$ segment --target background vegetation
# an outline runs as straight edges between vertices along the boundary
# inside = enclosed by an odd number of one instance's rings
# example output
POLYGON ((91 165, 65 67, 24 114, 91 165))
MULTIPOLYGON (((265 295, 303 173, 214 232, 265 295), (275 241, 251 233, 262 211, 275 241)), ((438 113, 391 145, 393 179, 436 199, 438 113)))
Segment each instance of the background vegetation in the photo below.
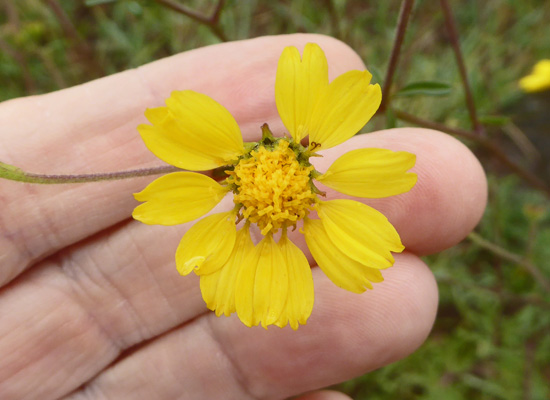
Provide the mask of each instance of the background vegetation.
MULTIPOLYGON (((550 93, 526 95, 518 91, 517 82, 540 59, 550 57, 550 2, 543 0, 450 1, 477 111, 477 129, 473 129, 451 40, 440 2, 421 0, 415 2, 391 88, 392 100, 385 112, 376 117, 371 129, 416 124, 432 124, 464 140, 481 160, 489 176, 490 198, 487 211, 476 232, 458 246, 428 259, 439 282, 441 301, 436 325, 426 344, 411 357, 337 387, 358 399, 550 399, 550 215, 548 208, 550 193, 550 93)), ((117 0, 60 1, 52 0, 0 0, 0 100, 56 90, 143 64, 173 54, 225 40, 235 40, 270 34, 301 32, 323 33, 343 39, 362 56, 375 79, 383 85, 392 51, 401 1, 329 0, 270 1, 266 0, 226 1, 218 19, 207 19, 216 9, 218 1, 117 0), (188 9, 197 14, 185 15, 188 9), (173 10, 183 4, 185 9, 173 10)))

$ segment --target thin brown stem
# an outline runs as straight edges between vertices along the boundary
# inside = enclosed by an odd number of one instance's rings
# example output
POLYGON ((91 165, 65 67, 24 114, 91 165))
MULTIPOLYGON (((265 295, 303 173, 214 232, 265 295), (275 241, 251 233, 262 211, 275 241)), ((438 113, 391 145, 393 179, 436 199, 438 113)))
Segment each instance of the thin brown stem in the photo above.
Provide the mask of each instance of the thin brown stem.
POLYGON ((333 36, 339 39, 343 40, 341 25, 339 16, 334 3, 334 0, 324 0, 325 6, 327 8, 330 19, 332 30, 333 36))
POLYGON ((550 197, 550 187, 543 181, 534 174, 522 166, 516 163, 509 158, 504 151, 488 138, 479 135, 474 132, 456 128, 449 127, 443 124, 423 119, 400 110, 393 110, 395 114, 396 118, 419 126, 441 131, 447 133, 458 136, 462 138, 474 141, 488 151, 503 164, 516 173, 528 183, 534 187, 544 192, 546 196, 550 197))
POLYGON ((533 367, 535 363, 537 344, 534 338, 529 338, 524 345, 524 352, 525 356, 523 376, 522 389, 522 400, 528 400, 532 399, 532 384, 534 368, 533 367))
POLYGON ((222 10, 225 4, 225 0, 219 0, 214 11, 212 15, 212 20, 216 23, 220 22, 219 21, 222 10))
POLYGON ((0 36, 0 50, 8 55, 14 59, 19 66, 22 74, 26 94, 31 94, 36 92, 36 84, 30 72, 26 58, 25 54, 20 52, 14 48, 6 41, 0 36))
POLYGON ((225 3, 225 0, 219 0, 213 13, 209 16, 205 16, 176 2, 169 0, 154 0, 158 3, 164 6, 188 17, 195 21, 205 25, 223 42, 227 42, 228 40, 224 32, 219 26, 220 15, 225 3))
POLYGON ((4 7, 8 21, 7 20, 8 29, 16 32, 19 31, 21 25, 18 11, 15 2, 7 1, 4 2, 4 7))
POLYGON ((66 81, 62 73, 57 66, 52 58, 48 53, 46 48, 41 48, 36 51, 38 55, 44 64, 44 65, 50 76, 51 76, 57 87, 61 89, 69 86, 66 81))
POLYGON ((463 129, 450 127, 441 123, 423 119, 414 115, 397 109, 392 109, 395 114, 396 118, 400 119, 404 121, 412 123, 416 125, 432 129, 439 130, 443 132, 455 135, 462 137, 466 139, 478 141, 479 139, 474 132, 468 131, 463 129))
POLYGON ((457 62, 465 94, 465 98, 473 129, 479 134, 484 134, 484 129, 478 118, 475 103, 468 78, 465 64, 461 49, 457 27, 451 9, 447 0, 440 0, 441 7, 443 11, 446 26, 449 37, 457 62))
POLYGON ((87 52, 90 52, 91 50, 86 42, 83 42, 78 33, 75 27, 72 23, 69 17, 59 3, 55 0, 46 0, 49 6, 57 18, 60 24, 63 31, 65 32, 66 36, 70 37, 73 41, 77 42, 81 42, 82 49, 87 52))
POLYGON ((470 240, 479 246, 490 251, 497 256, 522 266, 535 280, 539 284, 544 288, 547 293, 550 293, 550 280, 539 270, 537 266, 524 258, 501 247, 481 237, 478 233, 472 232, 467 236, 470 240))
POLYGON ((86 66, 93 76, 103 75, 103 68, 97 61, 94 55, 94 52, 91 46, 81 36, 73 23, 65 11, 57 0, 46 0, 47 3, 57 19, 65 35, 70 41, 72 44, 74 54, 80 61, 82 65, 86 66))
POLYGON ((383 86, 382 97, 382 101, 378 113, 384 113, 388 105, 390 93, 394 75, 396 70, 408 23, 414 2, 414 0, 403 0, 401 7, 397 28, 389 63, 383 86))

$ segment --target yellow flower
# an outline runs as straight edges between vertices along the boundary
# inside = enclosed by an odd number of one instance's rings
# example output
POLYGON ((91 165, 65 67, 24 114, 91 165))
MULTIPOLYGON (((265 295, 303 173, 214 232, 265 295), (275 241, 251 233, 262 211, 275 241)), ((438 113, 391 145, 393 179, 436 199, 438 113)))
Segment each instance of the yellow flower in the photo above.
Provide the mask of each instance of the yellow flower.
POLYGON ((183 237, 176 252, 176 267, 183 276, 193 271, 200 276, 201 291, 208 308, 215 311, 216 315, 236 313, 245 326, 289 325, 294 329, 306 322, 311 313, 314 299, 311 269, 305 255, 288 237, 287 230, 301 225, 308 246, 318 265, 335 284, 352 292, 360 293, 383 279, 380 270, 391 266, 395 262, 391 252, 401 252, 404 248, 395 229, 381 213, 362 203, 348 199, 324 201, 318 197, 325 195, 315 187, 314 180, 350 196, 377 198, 404 193, 413 187, 417 179, 416 174, 408 172, 415 164, 415 154, 370 148, 352 150, 340 157, 324 172, 316 171, 309 158, 324 150, 344 142, 360 130, 378 109, 381 99, 380 86, 370 84, 371 74, 366 71, 349 71, 329 83, 327 59, 318 45, 310 43, 305 46, 302 59, 296 47, 286 47, 280 57, 276 77, 275 94, 277 109, 291 137, 275 138, 265 123, 262 127, 262 139, 256 143, 244 143, 237 123, 225 108, 207 96, 191 91, 174 91, 164 107, 146 110, 146 116, 152 125, 140 125, 138 129, 147 147, 162 160, 183 169, 203 171, 221 167, 226 176, 220 183, 205 175, 192 172, 174 172, 156 180, 134 197, 143 203, 134 209, 133 218, 148 224, 174 225, 194 220, 207 213, 229 192, 233 192, 234 210, 210 215, 197 222, 183 237), (255 225, 264 238, 254 246, 249 230, 255 225), (309 146, 299 144, 309 134, 309 146))
POLYGON ((519 86, 526 92, 535 92, 542 91, 550 89, 550 60, 545 59, 540 61, 535 65, 531 74, 522 78, 519 82, 519 86))

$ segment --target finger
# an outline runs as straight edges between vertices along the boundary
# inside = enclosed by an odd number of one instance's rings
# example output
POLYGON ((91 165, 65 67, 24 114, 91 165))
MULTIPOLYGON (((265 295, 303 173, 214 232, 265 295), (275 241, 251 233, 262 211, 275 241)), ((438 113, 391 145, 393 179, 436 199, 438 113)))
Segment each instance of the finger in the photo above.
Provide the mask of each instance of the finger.
POLYGON ((417 128, 403 128, 377 132, 354 137, 336 148, 323 151, 323 158, 312 159, 318 171, 325 172, 335 159, 349 150, 368 147, 389 149, 396 151, 406 151, 416 155, 416 165, 411 171, 418 174, 417 184, 408 193, 381 199, 363 199, 342 195, 319 184, 320 189, 327 191, 327 198, 350 198, 367 203, 382 212, 397 229, 407 250, 422 255, 438 252, 457 244, 477 225, 483 214, 487 200, 487 185, 483 168, 477 159, 465 145, 448 135, 435 131, 417 128))
MULTIPOLYGON (((32 172, 56 174, 106 172, 148 167, 161 164, 146 148, 136 130, 137 125, 146 121, 143 115, 146 108, 161 106, 172 90, 193 89, 211 96, 230 110, 241 127, 246 140, 259 137, 261 124, 265 122, 282 127, 275 110, 274 83, 278 57, 285 46, 295 45, 301 48, 309 41, 318 42, 327 54, 332 78, 350 69, 364 68, 358 56, 343 43, 321 35, 289 35, 268 37, 217 45, 192 51, 76 87, 45 95, 8 101, 0 105, 0 118, 7 129, 0 130, 0 160, 32 172)), ((0 199, 0 253, 3 267, 0 271, 0 284, 8 282, 34 262, 64 247, 121 221, 129 216, 135 204, 131 194, 142 189, 151 177, 124 181, 71 185, 42 186, 3 181, 0 199)))
POLYGON ((118 362, 100 374, 90 383, 72 395, 70 399, 129 398, 147 387, 147 397, 161 400, 179 397, 200 398, 279 399, 349 379, 407 356, 424 341, 432 326, 437 306, 437 289, 432 274, 419 258, 409 253, 396 256, 396 268, 388 270, 387 279, 372 291, 362 295, 352 294, 336 287, 321 274, 318 268, 314 268, 317 298, 314 312, 308 324, 297 331, 279 329, 245 328, 236 317, 218 318, 211 313, 200 317, 152 342, 118 362))
MULTIPOLYGON (((92 324, 85 330, 91 334, 97 331, 103 333, 92 337, 89 348, 110 348, 112 352, 106 356, 99 350, 100 361, 92 353, 81 375, 74 375, 73 385, 79 386, 80 381, 94 375, 121 351, 141 342, 148 340, 195 318, 206 311, 196 277, 178 277, 174 263, 174 252, 181 237, 192 223, 176 227, 148 226, 134 222, 122 225, 58 254, 40 268, 51 273, 40 271, 20 280, 16 291, 2 299, 1 309, 20 309, 16 323, 4 323, 6 332, 18 332, 19 324, 34 317, 54 313, 62 303, 73 309, 63 313, 55 325, 41 326, 39 332, 32 329, 25 330, 25 335, 6 336, 6 348, 19 348, 21 353, 29 356, 18 358, 19 362, 31 360, 37 346, 42 351, 50 354, 45 341, 35 342, 32 335, 48 335, 65 343, 73 343, 74 331, 61 332, 57 325, 65 320, 92 324), (20 302, 39 304, 41 308, 23 307, 20 302)), ((364 146, 411 142, 408 150, 417 154, 420 191, 389 198, 380 205, 402 235, 404 242, 414 244, 417 236, 433 225, 442 225, 441 229, 459 233, 476 223, 484 203, 469 201, 472 192, 483 192, 484 183, 482 171, 475 177, 466 165, 475 164, 469 151, 457 142, 440 133, 404 129, 357 137, 352 144, 364 146), (449 196, 442 192, 438 194, 440 205, 429 202, 423 194, 427 189, 438 193, 437 186, 448 185, 447 180, 455 186, 446 188, 453 194, 449 196), (457 168, 445 158, 431 155, 448 151, 462 168, 457 168), (456 214, 450 213, 454 206, 463 210, 456 214)), ((61 370, 72 371, 85 360, 84 355, 60 366, 52 360, 64 358, 57 354, 41 367, 47 376, 52 365, 61 370)), ((432 229, 422 239, 430 243, 423 248, 433 249, 444 244, 438 237, 452 237, 457 240, 458 234, 434 234, 432 229)), ((231 208, 232 201, 229 196, 215 211, 231 208)), ((303 250, 307 252, 306 244, 296 240, 303 250)), ((393 278, 384 272, 387 281, 393 278)), ((71 348, 66 348, 68 358, 71 348)), ((330 156, 326 154, 323 161, 330 156)))

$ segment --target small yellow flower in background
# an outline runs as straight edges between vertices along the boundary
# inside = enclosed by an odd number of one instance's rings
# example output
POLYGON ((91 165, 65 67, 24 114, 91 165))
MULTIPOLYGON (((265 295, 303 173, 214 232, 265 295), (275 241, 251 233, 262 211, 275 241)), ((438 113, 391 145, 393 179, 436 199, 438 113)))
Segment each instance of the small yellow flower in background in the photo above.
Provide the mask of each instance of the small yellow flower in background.
POLYGON ((524 77, 519 81, 519 86, 526 92, 535 92, 547 90, 550 90, 550 60, 546 59, 540 61, 535 65, 531 74, 524 77))
POLYGON ((416 184, 417 174, 406 172, 415 165, 415 154, 371 148, 353 150, 340 157, 324 172, 316 171, 309 159, 320 151, 336 146, 356 134, 374 114, 380 105, 381 91, 379 85, 370 85, 371 74, 366 71, 349 71, 329 83, 327 59, 318 45, 310 43, 305 46, 303 58, 295 47, 285 47, 278 64, 275 91, 277 110, 291 137, 275 138, 266 124, 262 127, 262 139, 256 143, 244 143, 237 123, 226 109, 209 97, 189 90, 173 92, 164 107, 148 109, 145 114, 152 125, 140 125, 138 129, 147 147, 163 161, 183 169, 204 171, 222 167, 227 177, 218 183, 205 175, 193 172, 175 172, 157 179, 134 197, 143 203, 134 209, 133 218, 148 224, 176 225, 192 221, 208 213, 227 193, 233 192, 234 210, 210 215, 195 223, 183 237, 176 252, 176 267, 183 276, 193 271, 200 276, 201 291, 208 308, 215 311, 217 316, 235 313, 246 326, 290 325, 294 330, 306 322, 312 311, 314 296, 311 269, 305 255, 287 236, 288 229, 300 226, 312 255, 321 269, 338 286, 358 294, 384 279, 379 271, 394 264, 393 252, 401 252, 404 248, 395 229, 381 213, 362 203, 347 199, 325 201, 318 197, 325 195, 315 187, 314 180, 347 195, 372 198, 388 197, 409 191, 416 184), (251 225, 256 225, 264 238, 255 246, 250 235, 251 225), (309 146, 303 147, 300 141, 309 135, 309 146))

